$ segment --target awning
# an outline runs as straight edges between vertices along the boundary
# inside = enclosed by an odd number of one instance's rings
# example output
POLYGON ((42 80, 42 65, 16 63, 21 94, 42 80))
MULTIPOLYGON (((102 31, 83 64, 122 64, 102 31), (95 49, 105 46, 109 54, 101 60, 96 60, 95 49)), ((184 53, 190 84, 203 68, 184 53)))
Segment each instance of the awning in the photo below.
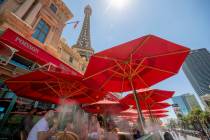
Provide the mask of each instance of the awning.
POLYGON ((21 55, 25 57, 42 65, 49 63, 51 63, 56 66, 62 69, 62 71, 69 73, 70 73, 73 75, 82 76, 78 71, 74 70, 71 66, 66 64, 55 57, 48 53, 44 50, 21 36, 12 30, 10 29, 6 29, 2 35, 0 37, 0 42, 1 42, 14 48, 18 50, 16 53, 21 55))

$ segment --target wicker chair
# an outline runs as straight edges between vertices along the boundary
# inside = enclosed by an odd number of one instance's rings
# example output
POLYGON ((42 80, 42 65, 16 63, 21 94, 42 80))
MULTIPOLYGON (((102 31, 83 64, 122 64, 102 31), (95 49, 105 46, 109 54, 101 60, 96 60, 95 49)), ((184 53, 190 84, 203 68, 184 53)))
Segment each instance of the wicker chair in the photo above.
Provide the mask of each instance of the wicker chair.
POLYGON ((75 133, 67 131, 60 131, 55 134, 57 135, 55 135, 57 140, 79 140, 78 134, 77 136, 75 133))

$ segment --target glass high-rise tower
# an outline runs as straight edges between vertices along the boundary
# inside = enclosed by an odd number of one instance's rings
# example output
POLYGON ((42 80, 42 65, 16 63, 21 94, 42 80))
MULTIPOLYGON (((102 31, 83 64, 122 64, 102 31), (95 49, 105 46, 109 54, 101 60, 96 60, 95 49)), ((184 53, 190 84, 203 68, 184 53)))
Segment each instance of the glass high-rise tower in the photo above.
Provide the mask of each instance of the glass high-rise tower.
POLYGON ((194 50, 189 54, 183 65, 183 70, 188 79, 196 92, 199 96, 204 96, 202 95, 210 94, 210 54, 207 49, 203 48, 202 49, 194 50))
POLYGON ((186 115, 192 111, 193 109, 197 108, 201 109, 201 108, 196 98, 195 99, 195 95, 191 94, 187 93, 189 94, 185 94, 178 96, 176 96, 172 98, 173 103, 177 105, 178 106, 180 111, 182 115, 186 115))

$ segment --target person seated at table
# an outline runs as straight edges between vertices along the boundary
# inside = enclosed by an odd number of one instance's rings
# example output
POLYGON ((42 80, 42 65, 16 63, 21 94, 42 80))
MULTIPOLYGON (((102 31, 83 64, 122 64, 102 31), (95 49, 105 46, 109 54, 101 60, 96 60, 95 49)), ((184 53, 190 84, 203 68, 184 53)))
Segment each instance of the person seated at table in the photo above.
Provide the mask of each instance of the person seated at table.
POLYGON ((92 115, 89 123, 88 130, 89 131, 88 134, 88 140, 100 140, 100 126, 97 120, 96 116, 92 115))
POLYGON ((37 110, 38 109, 34 108, 29 112, 28 112, 21 122, 21 127, 22 133, 25 133, 26 137, 27 137, 34 124, 33 121, 34 114, 35 114, 37 110))
POLYGON ((39 120, 33 127, 29 133, 27 140, 46 140, 55 134, 56 131, 58 127, 58 122, 57 117, 54 111, 52 110, 48 111, 44 116, 44 117, 39 120), (50 128, 48 127, 53 126, 50 128))
POLYGON ((65 131, 75 132, 73 125, 73 124, 72 120, 67 120, 66 126, 64 130, 65 131))

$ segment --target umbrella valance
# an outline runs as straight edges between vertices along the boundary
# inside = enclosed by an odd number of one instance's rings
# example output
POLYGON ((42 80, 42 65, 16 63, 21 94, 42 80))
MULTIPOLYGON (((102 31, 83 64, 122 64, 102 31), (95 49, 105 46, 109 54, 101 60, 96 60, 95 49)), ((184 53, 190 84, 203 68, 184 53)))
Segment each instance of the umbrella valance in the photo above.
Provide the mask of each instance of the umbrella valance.
MULTIPOLYGON (((140 92, 136 93, 138 94, 137 96, 141 102, 144 102, 148 104, 151 104, 155 102, 160 102, 166 100, 170 98, 174 95, 174 91, 170 91, 155 89, 151 89, 153 90, 147 90, 140 92)), ((136 104, 135 101, 133 94, 128 94, 128 95, 121 99, 120 102, 123 103, 130 105, 134 105, 136 104)))
POLYGON ((111 101, 104 99, 106 100, 101 100, 97 102, 87 105, 86 105, 82 107, 85 111, 96 114, 96 113, 105 114, 109 113, 114 114, 118 113, 129 108, 128 106, 120 103, 121 102, 115 101, 111 101))
MULTIPOLYGON (((163 118, 169 116, 166 114, 153 114, 152 117, 157 118, 163 118)), ((145 115, 145 118, 150 118, 152 116, 148 115, 145 115)))
POLYGON ((167 113, 169 111, 165 110, 151 110, 149 111, 145 110, 144 109, 143 114, 156 114, 167 113))
MULTIPOLYGON (((141 104, 141 109, 144 110, 155 110, 164 109, 171 106, 169 103, 160 102, 162 103, 157 103, 149 104, 141 103, 140 106, 141 104)), ((136 105, 132 107, 134 108, 135 109, 136 109, 136 105)))

